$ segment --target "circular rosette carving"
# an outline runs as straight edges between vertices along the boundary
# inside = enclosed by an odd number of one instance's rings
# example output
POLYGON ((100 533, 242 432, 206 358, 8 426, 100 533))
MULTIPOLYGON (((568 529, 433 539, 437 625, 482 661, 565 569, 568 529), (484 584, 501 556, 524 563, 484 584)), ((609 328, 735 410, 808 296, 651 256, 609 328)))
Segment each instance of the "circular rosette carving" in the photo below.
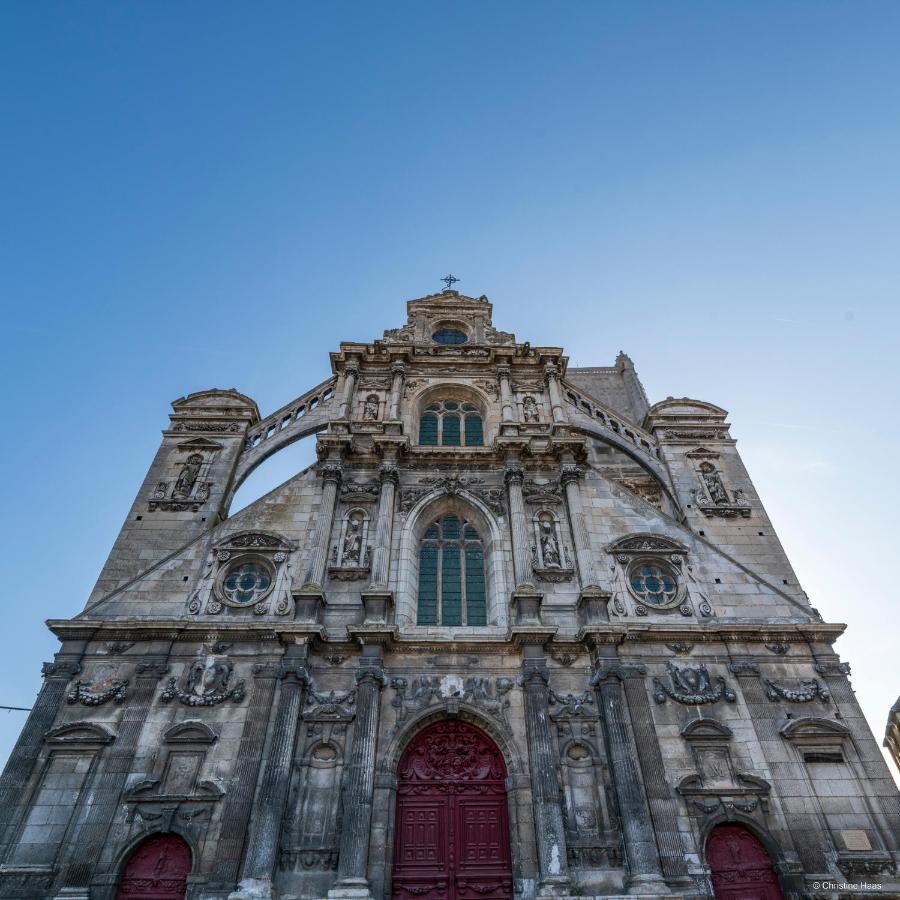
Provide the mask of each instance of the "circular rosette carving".
POLYGON ((434 725, 418 735, 403 754, 399 767, 399 774, 402 780, 437 782, 463 782, 505 779, 506 769, 503 759, 496 745, 479 729, 463 721, 451 720, 434 725))

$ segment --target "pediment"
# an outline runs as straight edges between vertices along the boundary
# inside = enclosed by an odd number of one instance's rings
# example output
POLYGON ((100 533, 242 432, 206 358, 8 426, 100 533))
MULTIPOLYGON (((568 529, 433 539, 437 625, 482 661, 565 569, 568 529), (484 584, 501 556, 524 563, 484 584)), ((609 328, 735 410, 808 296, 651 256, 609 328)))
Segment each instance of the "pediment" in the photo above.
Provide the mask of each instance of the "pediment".
POLYGON ((74 722, 55 728, 46 733, 45 739, 48 743, 65 745, 72 744, 109 744, 116 738, 113 733, 100 725, 89 722, 74 722))
POLYGON ((732 730, 725 725, 713 719, 706 717, 692 720, 682 728, 681 733, 686 740, 707 740, 725 741, 730 740, 733 735, 732 730))
POLYGON ((215 441, 205 438, 198 437, 193 439, 184 441, 177 444, 178 449, 185 452, 198 451, 215 451, 223 449, 223 445, 215 441))
POLYGON ((649 533, 642 533, 623 537, 608 545, 606 549, 610 553, 674 553, 685 554, 689 551, 685 545, 665 535, 649 533))
POLYGON ((179 723, 169 728, 164 735, 165 743, 199 743, 210 744, 216 741, 218 736, 209 726, 198 720, 192 720, 179 723))
POLYGON ((792 719, 780 729, 780 733, 789 741, 819 741, 823 739, 842 740, 851 734, 849 729, 840 723, 827 719, 815 717, 809 717, 800 719, 792 719))

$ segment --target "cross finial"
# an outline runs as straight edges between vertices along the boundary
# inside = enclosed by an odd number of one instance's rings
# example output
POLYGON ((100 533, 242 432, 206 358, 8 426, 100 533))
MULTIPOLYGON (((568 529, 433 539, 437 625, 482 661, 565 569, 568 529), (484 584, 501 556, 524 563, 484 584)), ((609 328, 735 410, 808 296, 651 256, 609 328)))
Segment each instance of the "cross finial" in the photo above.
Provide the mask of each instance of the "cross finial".
POLYGON ((451 290, 453 285, 461 280, 457 278, 451 274, 448 275, 439 280, 443 281, 447 285, 446 289, 451 290))

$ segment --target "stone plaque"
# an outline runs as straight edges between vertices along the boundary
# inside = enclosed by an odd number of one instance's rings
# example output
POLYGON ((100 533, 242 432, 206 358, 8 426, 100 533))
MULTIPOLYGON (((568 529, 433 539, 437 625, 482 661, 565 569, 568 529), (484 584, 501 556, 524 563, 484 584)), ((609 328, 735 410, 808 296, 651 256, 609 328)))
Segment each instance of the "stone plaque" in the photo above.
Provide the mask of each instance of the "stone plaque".
POLYGON ((841 830, 841 836, 846 850, 853 851, 870 851, 872 847, 866 831, 862 830, 841 830))

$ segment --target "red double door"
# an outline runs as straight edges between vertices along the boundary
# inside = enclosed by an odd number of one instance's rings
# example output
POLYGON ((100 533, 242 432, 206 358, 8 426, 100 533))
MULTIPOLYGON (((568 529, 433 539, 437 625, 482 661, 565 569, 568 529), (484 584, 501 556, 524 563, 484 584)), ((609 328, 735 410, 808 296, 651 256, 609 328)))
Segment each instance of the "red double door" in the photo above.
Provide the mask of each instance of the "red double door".
POLYGON ((191 869, 191 850, 184 840, 174 834, 158 834, 150 837, 137 846, 130 856, 120 879, 116 900, 184 900, 186 893, 186 881, 191 869))
POLYGON ((725 824, 714 827, 707 840, 706 853, 716 900, 783 900, 783 895, 770 857, 764 846, 748 829, 736 824, 725 824))
POLYGON ((397 900, 467 900, 512 898, 512 883, 506 789, 506 766, 498 747, 483 731, 465 722, 448 719, 419 732, 403 754, 398 769, 398 792, 392 896, 397 900))

